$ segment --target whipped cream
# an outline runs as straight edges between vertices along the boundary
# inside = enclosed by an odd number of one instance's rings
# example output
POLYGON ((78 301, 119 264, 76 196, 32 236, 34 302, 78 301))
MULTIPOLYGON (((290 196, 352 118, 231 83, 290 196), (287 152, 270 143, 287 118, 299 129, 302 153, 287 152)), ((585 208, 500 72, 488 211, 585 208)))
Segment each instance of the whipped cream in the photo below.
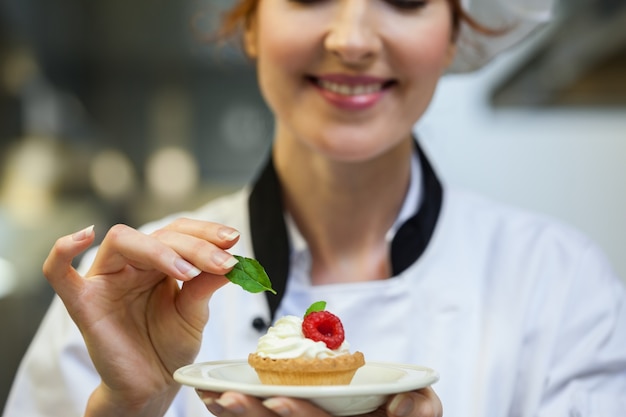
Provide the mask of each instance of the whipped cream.
POLYGON ((265 335, 259 338, 256 353, 260 356, 275 359, 288 359, 304 357, 307 358, 321 358, 334 357, 347 354, 349 353, 349 344, 345 340, 338 349, 334 350, 329 349, 324 342, 317 342, 304 337, 302 330, 302 325, 303 319, 295 316, 285 316, 277 320, 274 326, 270 327, 265 335))

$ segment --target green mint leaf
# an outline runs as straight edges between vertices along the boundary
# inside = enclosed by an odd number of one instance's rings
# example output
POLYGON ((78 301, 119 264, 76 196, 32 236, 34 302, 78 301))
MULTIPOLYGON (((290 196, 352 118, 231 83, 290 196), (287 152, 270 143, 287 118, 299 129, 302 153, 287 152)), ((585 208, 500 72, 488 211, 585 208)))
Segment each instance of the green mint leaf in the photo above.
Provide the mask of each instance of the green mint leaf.
POLYGON ((326 305, 326 301, 318 301, 314 303, 306 310, 304 317, 305 317, 311 313, 325 310, 326 305))
POLYGON ((238 262, 232 270, 225 275, 232 282, 240 286, 245 290, 252 293, 257 293, 265 291, 269 291, 275 295, 277 293, 272 287, 270 279, 262 266, 255 259, 234 255, 238 262))

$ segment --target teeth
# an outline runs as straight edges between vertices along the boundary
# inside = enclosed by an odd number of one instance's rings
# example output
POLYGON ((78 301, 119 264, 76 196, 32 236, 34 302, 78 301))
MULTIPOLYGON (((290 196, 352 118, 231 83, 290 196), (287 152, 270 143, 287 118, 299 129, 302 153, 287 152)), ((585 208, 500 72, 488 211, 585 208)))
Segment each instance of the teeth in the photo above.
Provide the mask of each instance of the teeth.
POLYGON ((358 95, 371 94, 380 91, 383 87, 382 83, 369 84, 357 85, 353 85, 341 84, 325 80, 319 80, 318 83, 321 87, 332 92, 343 95, 349 96, 354 95, 358 95))

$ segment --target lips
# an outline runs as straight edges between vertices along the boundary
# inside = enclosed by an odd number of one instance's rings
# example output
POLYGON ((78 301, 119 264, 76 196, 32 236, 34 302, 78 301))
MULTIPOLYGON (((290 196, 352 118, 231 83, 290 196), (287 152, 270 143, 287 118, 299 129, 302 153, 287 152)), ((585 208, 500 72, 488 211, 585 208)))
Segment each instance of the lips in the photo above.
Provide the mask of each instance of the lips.
POLYGON ((385 84, 381 83, 357 84, 353 85, 341 83, 334 82, 327 80, 319 79, 317 83, 321 88, 332 92, 338 94, 349 96, 361 95, 368 94, 372 94, 381 91, 384 85, 385 84))
POLYGON ((354 110, 361 110, 369 108, 373 106, 381 100, 387 91, 395 82, 391 80, 367 76, 355 76, 340 74, 329 74, 318 77, 309 77, 309 79, 323 97, 333 105, 343 109, 354 110))

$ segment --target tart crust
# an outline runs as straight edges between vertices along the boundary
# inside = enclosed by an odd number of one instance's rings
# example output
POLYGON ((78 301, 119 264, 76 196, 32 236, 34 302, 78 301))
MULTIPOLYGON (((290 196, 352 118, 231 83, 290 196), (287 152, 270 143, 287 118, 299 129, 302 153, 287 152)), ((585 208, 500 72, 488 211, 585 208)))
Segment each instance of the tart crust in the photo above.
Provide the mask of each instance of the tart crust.
POLYGON ((365 364, 364 357, 360 351, 355 353, 321 359, 313 358, 275 359, 260 356, 255 353, 251 353, 248 358, 248 362, 255 370, 262 384, 277 385, 346 385, 350 383, 358 368, 365 364))

